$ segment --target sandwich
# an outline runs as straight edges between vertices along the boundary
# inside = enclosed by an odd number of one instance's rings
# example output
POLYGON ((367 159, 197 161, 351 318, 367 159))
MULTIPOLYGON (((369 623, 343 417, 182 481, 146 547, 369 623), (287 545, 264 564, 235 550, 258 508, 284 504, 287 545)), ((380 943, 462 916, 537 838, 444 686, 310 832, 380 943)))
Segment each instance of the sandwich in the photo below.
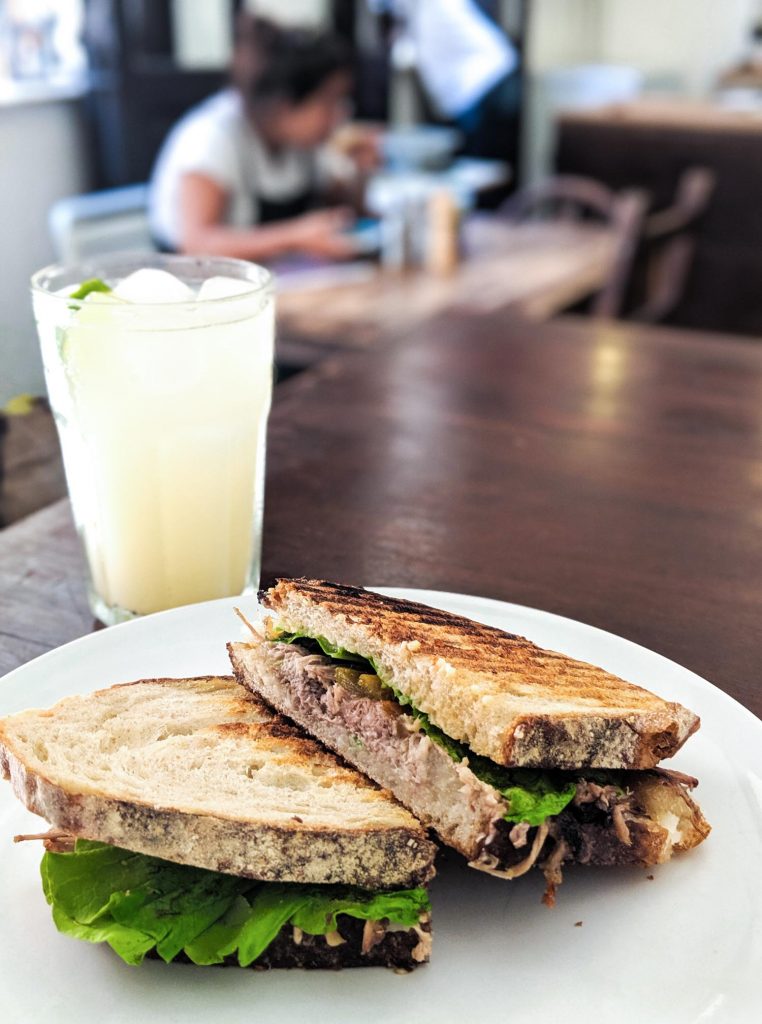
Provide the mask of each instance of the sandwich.
POLYGON ((227 645, 236 677, 252 691, 390 792, 442 840, 466 857, 470 866, 504 879, 517 878, 538 864, 546 878, 545 902, 552 906, 565 863, 652 866, 699 844, 710 828, 689 792, 697 783, 691 776, 657 767, 659 761, 675 753, 700 724, 696 714, 595 667, 539 647, 525 639, 436 609, 351 587, 313 580, 282 580, 259 597, 269 614, 247 642, 227 645))
POLYGON ((229 677, 144 680, 65 699, 48 710, 29 710, 0 720, 0 769, 26 807, 46 820, 50 830, 18 839, 45 839, 41 871, 44 892, 59 931, 92 942, 106 942, 128 964, 139 964, 147 957, 200 964, 235 964, 262 969, 280 967, 329 968, 383 965, 405 972, 428 960, 431 942, 428 891, 436 848, 416 820, 386 793, 285 722, 229 677))

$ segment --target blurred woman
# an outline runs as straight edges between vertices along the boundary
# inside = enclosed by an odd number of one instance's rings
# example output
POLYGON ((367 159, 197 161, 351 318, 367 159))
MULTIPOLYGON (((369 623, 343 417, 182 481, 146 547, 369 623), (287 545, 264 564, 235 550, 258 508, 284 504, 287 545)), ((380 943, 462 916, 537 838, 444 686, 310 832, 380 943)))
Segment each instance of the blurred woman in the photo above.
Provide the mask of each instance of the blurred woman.
MULTIPOLYGON (((345 231, 351 216, 348 208, 314 209, 335 182, 331 180, 330 162, 323 146, 347 116, 351 81, 351 56, 342 41, 330 36, 280 27, 245 14, 238 20, 231 72, 232 87, 209 98, 186 114, 170 133, 157 158, 151 182, 150 220, 156 242, 164 250, 232 256, 263 261, 294 252, 339 259, 355 251, 345 231)), ((343 177, 351 177, 352 166, 345 155, 336 162, 343 177)), ((358 162, 366 167, 373 157, 363 145, 357 147, 358 162)))

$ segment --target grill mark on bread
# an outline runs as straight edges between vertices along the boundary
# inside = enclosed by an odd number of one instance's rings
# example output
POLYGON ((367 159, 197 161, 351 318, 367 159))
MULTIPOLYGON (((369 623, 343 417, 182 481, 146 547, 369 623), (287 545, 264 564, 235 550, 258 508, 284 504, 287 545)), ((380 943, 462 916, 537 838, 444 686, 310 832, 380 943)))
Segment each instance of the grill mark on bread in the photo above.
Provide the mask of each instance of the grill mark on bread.
MULTIPOLYGON (((276 610, 279 606, 279 587, 296 588, 300 594, 314 599, 316 603, 335 614, 346 616, 352 623, 362 622, 373 623, 379 615, 400 615, 406 618, 415 617, 416 623, 448 627, 458 631, 458 636, 473 638, 480 641, 486 636, 496 639, 507 638, 529 644, 524 638, 430 606, 389 596, 384 596, 355 587, 322 581, 300 579, 279 579, 274 588, 260 592, 260 601, 266 607, 276 610)), ((401 629, 396 633, 401 639, 409 636, 409 629, 401 629)), ((386 622, 387 628, 395 629, 392 622, 386 622)), ((458 644, 453 643, 453 649, 460 649, 458 644)))
POLYGON ((355 587, 312 580, 280 580, 261 599, 286 629, 305 630, 378 662, 386 680, 411 699, 439 728, 479 753, 507 766, 649 768, 673 754, 699 726, 698 717, 677 703, 669 702, 600 668, 539 647, 523 637, 412 602, 381 596, 355 587))

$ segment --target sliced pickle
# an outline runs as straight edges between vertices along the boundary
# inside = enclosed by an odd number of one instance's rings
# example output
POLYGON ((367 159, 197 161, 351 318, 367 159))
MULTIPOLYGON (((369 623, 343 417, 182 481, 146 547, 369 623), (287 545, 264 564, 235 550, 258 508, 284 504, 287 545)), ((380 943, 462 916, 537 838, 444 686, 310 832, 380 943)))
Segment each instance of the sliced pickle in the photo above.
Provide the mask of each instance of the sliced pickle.
POLYGON ((388 687, 383 684, 376 674, 362 673, 358 670, 343 666, 338 666, 335 670, 335 682, 348 691, 357 695, 378 700, 389 699, 390 695, 388 687))

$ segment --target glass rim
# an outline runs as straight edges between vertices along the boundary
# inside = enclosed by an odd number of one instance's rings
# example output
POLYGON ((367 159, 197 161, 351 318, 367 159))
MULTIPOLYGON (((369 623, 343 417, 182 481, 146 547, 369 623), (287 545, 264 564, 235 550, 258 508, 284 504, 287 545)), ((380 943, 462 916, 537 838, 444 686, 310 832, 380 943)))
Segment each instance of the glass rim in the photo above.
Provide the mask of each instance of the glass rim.
POLYGON ((261 279, 254 282, 244 276, 235 276, 236 280, 249 281, 251 288, 233 295, 205 299, 191 298, 161 302, 135 302, 113 303, 117 309, 142 310, 156 310, 157 308, 224 305, 249 300, 256 295, 265 295, 274 291, 274 275, 269 269, 259 264, 239 258, 221 256, 181 254, 127 250, 113 252, 69 263, 53 262, 31 274, 30 283, 31 291, 52 300, 66 303, 69 308, 82 306, 87 299, 76 299, 68 295, 54 292, 44 284, 43 280, 72 270, 76 267, 101 264, 106 271, 109 263, 117 264, 122 261, 142 262, 146 266, 163 262, 181 261, 201 267, 211 264, 221 264, 248 270, 255 269, 261 279))

